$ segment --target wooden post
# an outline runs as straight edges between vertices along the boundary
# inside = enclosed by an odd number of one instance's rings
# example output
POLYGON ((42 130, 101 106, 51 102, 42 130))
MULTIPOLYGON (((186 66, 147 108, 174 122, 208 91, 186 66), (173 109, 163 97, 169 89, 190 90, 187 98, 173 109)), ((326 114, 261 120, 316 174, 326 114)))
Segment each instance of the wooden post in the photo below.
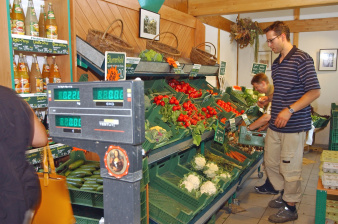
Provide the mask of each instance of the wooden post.
MULTIPOLYGON (((297 48, 298 46, 299 36, 299 32, 294 32, 293 39, 293 43, 297 48)), ((294 20, 299 20, 300 12, 300 8, 295 8, 294 11, 294 20)))

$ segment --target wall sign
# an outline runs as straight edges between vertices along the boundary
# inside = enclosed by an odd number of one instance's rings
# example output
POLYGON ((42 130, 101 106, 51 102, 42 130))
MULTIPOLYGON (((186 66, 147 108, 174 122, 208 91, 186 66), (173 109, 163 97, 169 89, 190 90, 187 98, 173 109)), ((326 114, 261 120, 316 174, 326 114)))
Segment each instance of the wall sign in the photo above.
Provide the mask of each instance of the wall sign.
POLYGON ((134 74, 136 68, 140 61, 140 58, 132 57, 127 57, 126 60, 126 73, 129 74, 134 74))
POLYGON ((112 81, 122 80, 126 80, 126 53, 124 52, 118 52, 106 51, 105 54, 105 80, 112 81))
POLYGON ((188 76, 192 77, 196 77, 201 67, 201 64, 194 64, 190 72, 190 75, 188 76))
POLYGON ((215 133, 214 140, 215 141, 222 144, 224 143, 225 130, 225 126, 221 121, 220 123, 217 119, 217 125, 215 133))
POLYGON ((226 63, 225 61, 221 61, 219 72, 220 77, 221 76, 224 76, 225 75, 226 63))
POLYGON ((264 73, 265 73, 266 69, 267 69, 267 65, 266 64, 254 63, 253 64, 251 73, 253 74, 264 73))

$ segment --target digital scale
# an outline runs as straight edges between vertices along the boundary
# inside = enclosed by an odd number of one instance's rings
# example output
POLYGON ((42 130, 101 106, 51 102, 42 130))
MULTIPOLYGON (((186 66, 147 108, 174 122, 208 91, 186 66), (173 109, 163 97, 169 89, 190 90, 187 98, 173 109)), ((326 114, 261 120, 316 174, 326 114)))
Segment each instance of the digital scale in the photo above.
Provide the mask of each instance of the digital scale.
POLYGON ((140 181, 142 178, 142 144, 145 138, 144 97, 144 83, 138 78, 134 80, 111 82, 80 82, 70 83, 48 84, 47 88, 49 127, 49 132, 54 141, 83 149, 97 153, 100 157, 101 171, 101 175, 103 178, 104 194, 104 219, 105 224, 119 223, 140 223, 140 181))

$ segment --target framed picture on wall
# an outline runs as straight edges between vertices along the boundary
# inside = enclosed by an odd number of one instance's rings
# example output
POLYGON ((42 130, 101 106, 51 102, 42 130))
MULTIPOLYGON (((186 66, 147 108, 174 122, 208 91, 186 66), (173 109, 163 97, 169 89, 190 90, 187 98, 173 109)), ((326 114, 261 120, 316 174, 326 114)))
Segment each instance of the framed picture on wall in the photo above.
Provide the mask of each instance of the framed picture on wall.
MULTIPOLYGON (((141 8, 140 11, 140 23, 139 21, 140 26, 139 35, 141 38, 152 39, 157 35, 159 34, 160 28, 160 14, 155 13, 141 8)), ((159 36, 158 35, 155 39, 155 40, 159 40, 159 36)))
POLYGON ((272 55, 272 51, 259 51, 258 54, 257 63, 264 64, 268 65, 267 66, 266 70, 269 71, 271 71, 271 65, 272 55))
POLYGON ((319 66, 318 70, 321 71, 336 71, 337 69, 337 53, 338 49, 320 49, 319 54, 319 66))

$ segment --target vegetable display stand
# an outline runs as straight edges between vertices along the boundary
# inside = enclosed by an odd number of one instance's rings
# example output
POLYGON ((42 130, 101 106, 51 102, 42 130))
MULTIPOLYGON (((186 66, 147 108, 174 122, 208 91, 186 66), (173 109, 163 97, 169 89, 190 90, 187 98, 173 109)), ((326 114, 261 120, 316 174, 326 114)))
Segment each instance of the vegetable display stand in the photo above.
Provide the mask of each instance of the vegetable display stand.
POLYGON ((331 106, 331 119, 332 119, 330 123, 330 128, 329 145, 329 149, 331 150, 338 151, 338 106, 334 103, 332 103, 331 106))
POLYGON ((241 144, 247 145, 260 146, 264 147, 265 143, 265 141, 266 131, 258 132, 252 131, 246 130, 248 129, 244 126, 241 126, 240 129, 239 140, 237 141, 241 144))
POLYGON ((238 103, 243 106, 247 106, 247 104, 244 98, 242 96, 241 98, 242 91, 236 90, 232 90, 232 87, 227 87, 226 90, 226 94, 227 92, 230 96, 231 100, 233 100, 233 101, 238 103))

